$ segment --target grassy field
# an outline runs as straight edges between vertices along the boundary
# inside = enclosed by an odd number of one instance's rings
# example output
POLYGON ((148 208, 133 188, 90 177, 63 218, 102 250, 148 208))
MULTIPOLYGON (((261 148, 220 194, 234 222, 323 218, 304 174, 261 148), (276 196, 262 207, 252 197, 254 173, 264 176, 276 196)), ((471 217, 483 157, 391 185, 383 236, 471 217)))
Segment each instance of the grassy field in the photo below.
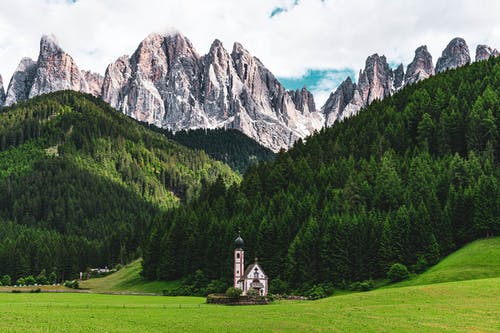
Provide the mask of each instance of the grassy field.
POLYGON ((344 294, 316 301, 283 301, 264 306, 227 306, 207 305, 204 298, 94 294, 89 292, 120 292, 159 293, 163 290, 177 286, 177 282, 144 281, 140 276, 140 261, 135 261, 118 272, 106 277, 81 282, 81 287, 91 289, 85 293, 20 293, 0 293, 0 332, 233 332, 416 332, 500 332, 500 238, 493 238, 474 242, 449 256, 423 274, 412 279, 392 286, 397 288, 383 288, 369 292, 344 294))
POLYGON ((166 289, 171 289, 179 286, 179 282, 171 281, 167 282, 163 281, 146 281, 140 276, 141 268, 141 260, 137 260, 122 268, 122 269, 117 272, 102 278, 95 278, 80 282, 80 288, 88 289, 93 292, 117 292, 140 293, 162 294, 162 291, 166 289))
POLYGON ((461 332, 500 332, 500 278, 493 278, 422 286, 375 290, 370 292, 331 297, 323 300, 296 302, 286 301, 264 306, 227 306, 205 305, 204 298, 86 294, 12 294, 8 293, 0 294, 0 332, 215 332, 286 332, 290 331, 313 332, 415 332, 434 332, 438 331, 461 332))
POLYGON ((478 240, 471 243, 453 253, 425 272, 409 280, 390 286, 391 287, 396 287, 420 285, 424 285, 445 282, 500 277, 500 237, 478 240))

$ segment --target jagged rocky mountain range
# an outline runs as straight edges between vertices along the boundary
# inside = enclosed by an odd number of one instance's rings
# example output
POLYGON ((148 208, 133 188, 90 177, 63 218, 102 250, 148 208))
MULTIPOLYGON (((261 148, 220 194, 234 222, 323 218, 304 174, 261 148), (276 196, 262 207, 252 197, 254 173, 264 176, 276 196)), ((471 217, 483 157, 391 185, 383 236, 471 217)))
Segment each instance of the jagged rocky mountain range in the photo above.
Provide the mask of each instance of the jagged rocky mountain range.
MULTIPOLYGON (((416 48, 414 59, 407 67, 406 74, 402 63, 394 70, 390 68, 385 57, 374 54, 367 58, 364 70, 360 72, 357 84, 353 82, 349 76, 336 90, 332 92, 321 110, 325 117, 325 126, 331 126, 335 121, 340 121, 357 113, 362 108, 376 99, 382 99, 386 96, 392 94, 403 87, 412 84, 444 71, 462 66, 471 62, 468 46, 463 38, 453 38, 446 47, 434 68, 432 57, 425 45, 416 48)), ((485 45, 478 45, 476 51, 476 61, 485 60, 492 56, 498 56, 500 52, 485 45)))
POLYGON ((93 94, 99 96, 102 84, 102 77, 98 74, 82 71, 78 67, 72 57, 63 51, 53 36, 43 36, 40 43, 40 52, 37 61, 27 58, 23 58, 12 77, 8 87, 4 104, 9 106, 15 103, 38 95, 55 91, 69 89, 93 94))
POLYGON ((307 92, 293 94, 287 91, 268 69, 239 43, 235 43, 230 54, 218 39, 213 42, 208 54, 199 56, 190 41, 180 34, 166 35, 152 34, 142 41, 132 57, 123 56, 109 66, 106 71, 102 93, 103 99, 124 113, 139 120, 176 131, 188 128, 213 128, 222 127, 238 129, 262 144, 275 150, 288 147, 297 139, 310 134, 322 124, 322 117, 314 108, 310 109, 308 99, 313 97, 307 92))
MULTIPOLYGON (((465 65, 471 61, 467 45, 463 39, 455 38, 447 46, 434 67, 432 58, 425 45, 416 49, 414 58, 405 71, 403 64, 392 70, 385 56, 374 54, 368 57, 364 69, 360 71, 356 84, 349 77, 332 93, 323 107, 317 111, 313 96, 305 87, 300 90, 286 90, 273 74, 265 67, 259 59, 253 56, 239 43, 234 43, 231 52, 227 51, 218 39, 213 42, 208 53, 200 56, 190 41, 178 32, 169 35, 152 34, 143 40, 131 56, 123 55, 108 66, 104 76, 79 69, 72 57, 60 47, 54 36, 43 36, 40 42, 40 51, 37 61, 24 57, 11 78, 6 93, 0 76, 0 105, 8 106, 34 96, 54 91, 68 89, 89 93, 100 97, 117 109, 133 118, 175 131, 192 128, 217 128, 221 127, 237 129, 274 151, 291 146, 295 140, 308 136, 314 131, 356 114, 359 110, 373 101, 392 94, 406 85, 415 83, 445 70, 465 65)), ((498 51, 485 45, 478 45, 476 51, 476 62, 500 55, 498 51)))

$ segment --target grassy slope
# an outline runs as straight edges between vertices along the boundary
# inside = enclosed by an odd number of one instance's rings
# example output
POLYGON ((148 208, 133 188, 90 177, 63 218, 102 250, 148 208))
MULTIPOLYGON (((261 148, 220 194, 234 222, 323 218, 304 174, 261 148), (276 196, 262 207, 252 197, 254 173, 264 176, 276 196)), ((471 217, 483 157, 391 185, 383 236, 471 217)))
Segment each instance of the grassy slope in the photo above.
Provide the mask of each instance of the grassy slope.
POLYGON ((162 291, 166 289, 170 289, 178 286, 177 282, 167 281, 146 281, 139 275, 142 269, 141 260, 137 260, 122 268, 119 272, 117 272, 102 278, 96 278, 81 282, 80 287, 83 288, 89 289, 93 292, 118 292, 141 293, 147 293, 162 294, 162 291))
POLYGON ((424 332, 451 331, 498 332, 500 328, 500 278, 494 278, 420 286, 378 290, 341 296, 310 302, 283 302, 265 306, 243 306, 237 307, 206 305, 203 298, 187 297, 167 297, 82 294, 0 294, 0 331, 19 332, 93 332, 97 331, 118 332, 200 332, 227 331, 244 332, 291 331, 314 332, 410 332, 415 331, 424 332))
POLYGON ((475 241, 469 244, 445 258, 440 262, 425 272, 409 280, 390 286, 393 287, 398 287, 431 284, 445 282, 478 279, 496 277, 500 277, 500 236, 494 238, 484 239, 475 241))

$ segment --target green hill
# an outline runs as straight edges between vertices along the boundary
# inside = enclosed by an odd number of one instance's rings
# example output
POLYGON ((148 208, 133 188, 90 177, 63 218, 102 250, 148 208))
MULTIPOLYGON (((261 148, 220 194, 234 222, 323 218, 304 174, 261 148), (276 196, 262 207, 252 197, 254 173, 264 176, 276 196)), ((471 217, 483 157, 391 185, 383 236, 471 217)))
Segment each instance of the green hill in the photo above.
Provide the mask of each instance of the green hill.
POLYGON ((170 281, 150 281, 144 280, 140 274, 141 270, 142 270, 141 259, 138 259, 120 269, 119 271, 101 278, 94 278, 80 282, 80 288, 87 289, 93 292, 113 292, 136 293, 143 293, 162 294, 163 290, 170 289, 177 287, 181 284, 170 281))
POLYGON ((285 282, 272 285, 276 290, 305 291, 318 284, 332 284, 339 287, 349 286, 352 282, 384 278, 392 264, 401 263, 416 271, 433 266, 441 259, 473 240, 500 235, 500 164, 500 57, 444 72, 401 90, 394 95, 372 103, 356 115, 295 144, 289 151, 278 153, 273 161, 250 167, 240 185, 224 190, 220 186, 190 205, 169 211, 160 217, 143 251, 144 275, 151 279, 174 280, 192 274, 200 268, 209 279, 231 278, 233 241, 239 229, 245 242, 245 258, 257 258, 272 281, 285 282))
POLYGON ((425 272, 409 280, 393 285, 395 287, 423 285, 446 282, 468 280, 500 277, 500 237, 478 240, 471 243, 451 254, 425 272))
POLYGON ((234 170, 243 173, 251 166, 263 161, 269 161, 274 159, 275 155, 271 150, 261 145, 257 142, 244 134, 241 131, 232 129, 199 129, 175 132, 175 134, 167 130, 156 128, 154 125, 145 125, 151 129, 165 135, 169 138, 189 148, 203 150, 212 158, 223 162, 227 164, 234 170))
POLYGON ((92 96, 70 91, 63 91, 38 97, 1 110, 0 118, 0 236, 0 275, 9 274, 14 280, 21 276, 56 271, 60 279, 70 278, 89 267, 99 267, 127 261, 140 255, 140 245, 150 230, 152 221, 161 212, 192 200, 200 194, 202 185, 216 182, 223 187, 239 182, 239 176, 226 165, 212 159, 202 151, 194 151, 144 127, 92 96))

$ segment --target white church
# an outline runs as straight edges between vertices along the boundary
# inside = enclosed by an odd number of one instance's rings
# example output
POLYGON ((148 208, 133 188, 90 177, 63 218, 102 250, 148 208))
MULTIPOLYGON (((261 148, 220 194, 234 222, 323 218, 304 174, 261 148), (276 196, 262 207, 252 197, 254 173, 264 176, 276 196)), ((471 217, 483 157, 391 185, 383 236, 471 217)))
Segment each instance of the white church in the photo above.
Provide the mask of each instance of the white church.
POLYGON ((257 291, 259 295, 264 296, 268 295, 268 278, 259 264, 258 264, 256 258, 254 263, 250 265, 245 269, 244 262, 244 249, 243 251, 244 241, 239 234, 235 241, 234 262, 234 287, 242 290, 242 295, 247 295, 248 291, 253 289, 257 291))

